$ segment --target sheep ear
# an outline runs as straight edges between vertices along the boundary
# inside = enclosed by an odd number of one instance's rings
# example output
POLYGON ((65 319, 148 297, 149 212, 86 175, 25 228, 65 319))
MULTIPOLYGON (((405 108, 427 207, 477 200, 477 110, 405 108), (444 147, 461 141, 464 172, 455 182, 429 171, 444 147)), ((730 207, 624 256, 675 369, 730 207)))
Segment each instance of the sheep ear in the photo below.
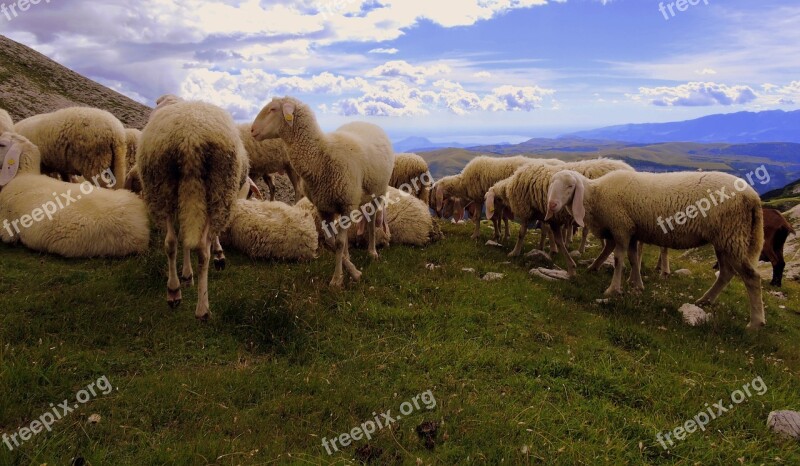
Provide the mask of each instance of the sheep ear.
POLYGON ((585 189, 584 183, 578 178, 576 182, 572 206, 572 212, 575 222, 581 227, 585 227, 585 221, 584 223, 585 213, 584 201, 585 189))
POLYGON ((18 171, 20 163, 20 158, 22 150, 21 144, 12 144, 10 149, 6 153, 3 162, 2 168, 0 171, 0 186, 5 186, 15 177, 18 171))
POLYGON ((295 105, 292 103, 284 103, 282 106, 283 114, 285 121, 289 124, 290 128, 293 125, 295 113, 295 105))
POLYGON ((495 195, 493 190, 489 190, 485 196, 486 206, 486 211, 487 219, 490 220, 493 218, 495 211, 495 195))

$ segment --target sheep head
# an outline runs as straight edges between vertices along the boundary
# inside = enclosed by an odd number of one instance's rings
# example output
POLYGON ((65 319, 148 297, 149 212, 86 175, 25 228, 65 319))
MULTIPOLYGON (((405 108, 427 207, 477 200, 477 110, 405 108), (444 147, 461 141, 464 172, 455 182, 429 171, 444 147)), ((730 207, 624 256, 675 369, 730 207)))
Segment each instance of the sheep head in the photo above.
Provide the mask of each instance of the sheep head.
POLYGON ((569 170, 564 170, 553 175, 548 191, 548 208, 545 220, 549 220, 567 206, 571 204, 571 214, 578 225, 584 228, 585 209, 584 204, 585 186, 584 182, 585 178, 577 172, 569 170))
POLYGON ((261 110, 253 123, 251 130, 251 134, 256 141, 263 141, 267 139, 275 139, 281 137, 284 131, 292 129, 294 127, 297 111, 302 104, 295 99, 288 97, 282 98, 275 98, 261 110))
POLYGON ((41 157, 38 148, 27 139, 20 135, 9 132, 5 132, 0 137, 0 167, 0 186, 4 186, 10 182, 18 173, 35 174, 40 173, 40 169, 41 157))

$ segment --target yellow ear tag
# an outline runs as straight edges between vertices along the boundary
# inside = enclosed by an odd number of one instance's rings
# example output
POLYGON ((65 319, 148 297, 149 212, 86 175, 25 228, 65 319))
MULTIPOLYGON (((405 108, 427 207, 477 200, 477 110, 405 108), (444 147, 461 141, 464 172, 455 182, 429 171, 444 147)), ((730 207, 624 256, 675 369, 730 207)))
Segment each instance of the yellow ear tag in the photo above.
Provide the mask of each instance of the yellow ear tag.
POLYGON ((294 118, 293 114, 286 114, 285 116, 285 120, 288 122, 293 122, 294 118))
POLYGON ((13 166, 15 164, 15 160, 13 159, 12 159, 8 161, 8 165, 11 166, 13 166))

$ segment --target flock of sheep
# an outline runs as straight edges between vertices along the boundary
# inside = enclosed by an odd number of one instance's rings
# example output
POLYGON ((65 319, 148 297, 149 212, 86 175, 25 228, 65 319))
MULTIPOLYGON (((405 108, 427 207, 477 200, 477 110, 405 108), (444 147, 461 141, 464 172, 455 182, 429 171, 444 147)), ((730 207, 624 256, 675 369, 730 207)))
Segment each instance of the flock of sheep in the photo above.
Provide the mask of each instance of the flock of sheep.
POLYGON ((212 105, 168 95, 160 98, 144 130, 126 129, 111 113, 91 108, 70 108, 14 122, 0 109, 0 222, 0 240, 21 243, 32 249, 70 257, 123 256, 144 252, 149 245, 150 219, 164 232, 168 262, 167 303, 174 308, 181 303, 181 288, 195 284, 190 252, 198 255, 199 277, 196 318, 209 318, 208 273, 212 256, 217 270, 225 268, 224 243, 254 257, 302 260, 316 259, 320 245, 335 251, 335 268, 330 285, 341 288, 345 272, 356 282, 362 275, 349 255, 350 244, 365 243, 370 256, 378 259, 378 247, 394 243, 424 245, 443 237, 430 209, 442 218, 459 217, 466 207, 476 222, 473 238, 480 237, 480 221, 484 206, 499 241, 504 221, 507 239, 509 218, 520 222, 519 237, 510 256, 520 256, 528 227, 538 222, 556 250, 564 255, 569 276, 574 276, 576 265, 567 248, 575 227, 585 227, 580 252, 585 251, 588 230, 604 242, 604 250, 589 269, 595 270, 614 252, 614 275, 606 295, 622 293, 623 258, 627 255, 632 270, 628 284, 639 290, 644 288, 640 272, 642 243, 662 247, 661 274, 669 274, 667 249, 685 249, 712 244, 720 266, 717 280, 700 302, 713 303, 735 274, 742 278, 750 300, 750 330, 765 325, 760 279, 755 267, 764 246, 764 216, 758 194, 749 186, 742 190, 735 176, 717 172, 657 174, 641 173, 619 160, 599 159, 568 163, 552 159, 476 157, 457 175, 445 177, 433 184, 426 162, 415 154, 395 154, 384 130, 369 123, 349 123, 330 134, 323 133, 311 108, 292 97, 276 98, 266 105, 252 124, 237 126, 228 112, 212 105), (704 213, 663 232, 657 221, 683 211, 694 202, 725 188, 732 195, 704 213), (275 201, 272 174, 286 173, 299 200, 294 206, 275 201), (270 201, 248 199, 250 193, 261 194, 252 179, 264 178, 270 191, 270 201), (183 267, 178 276, 177 255, 179 244, 183 249, 183 267), (364 207, 376 203, 372 212, 364 207))

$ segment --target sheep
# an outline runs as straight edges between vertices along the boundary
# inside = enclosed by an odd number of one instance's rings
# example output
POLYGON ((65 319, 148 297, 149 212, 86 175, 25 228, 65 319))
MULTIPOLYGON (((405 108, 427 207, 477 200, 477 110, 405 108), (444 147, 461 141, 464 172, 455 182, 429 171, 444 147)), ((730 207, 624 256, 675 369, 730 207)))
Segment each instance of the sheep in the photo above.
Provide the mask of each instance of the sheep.
POLYGON ((3 163, 0 179, 0 217, 3 226, 0 230, 0 239, 5 243, 21 243, 33 250, 55 254, 69 258, 122 257, 146 252, 150 236, 149 221, 145 204, 135 195, 125 191, 116 191, 99 188, 101 178, 109 184, 114 184, 113 174, 108 170, 95 176, 93 182, 85 181, 79 185, 63 182, 41 174, 41 155, 37 147, 21 135, 7 132, 0 136, 0 159, 3 163))
POLYGON ((327 135, 320 130, 314 114, 308 106, 291 97, 274 99, 262 109, 252 125, 252 136, 258 141, 280 137, 289 147, 289 159, 293 167, 302 178, 307 196, 319 211, 323 222, 334 227, 336 251, 335 270, 330 285, 340 289, 344 282, 342 267, 346 268, 354 281, 358 281, 362 274, 350 260, 346 228, 337 228, 334 222, 345 221, 361 206, 364 214, 368 217, 367 231, 369 243, 368 254, 375 259, 379 258, 375 243, 376 211, 371 201, 386 193, 393 168, 394 156, 392 146, 385 132, 377 126, 361 122, 350 123, 327 135), (367 215, 368 208, 374 210, 367 215))
POLYGON ((42 173, 59 173, 64 181, 68 181, 70 175, 79 175, 88 181, 110 167, 116 180, 121 180, 114 188, 119 189, 125 177, 127 148, 127 141, 124 127, 120 121, 110 113, 100 109, 85 107, 71 107, 50 113, 38 115, 22 120, 15 125, 15 131, 29 140, 39 148, 42 158, 42 173))
MULTIPOLYGON (((590 177, 595 178, 615 170, 634 171, 631 167, 623 162, 609 159, 596 159, 559 165, 548 165, 541 162, 533 161, 521 167, 509 178, 498 182, 488 190, 486 195, 487 209, 487 216, 494 217, 494 213, 505 207, 509 207, 520 223, 518 239, 514 249, 509 253, 509 257, 516 257, 521 254, 529 223, 536 221, 544 221, 547 213, 547 197, 551 176, 564 169, 573 169, 590 177)), ((575 275, 575 264, 566 247, 561 230, 565 226, 571 228, 572 220, 565 215, 561 215, 547 223, 552 231, 551 239, 555 241, 557 248, 566 258, 569 277, 575 275)), ((546 231, 543 227, 543 237, 546 231)))
POLYGON ((298 260, 305 261, 316 258, 319 245, 318 236, 313 215, 309 211, 278 202, 249 201, 240 199, 233 205, 230 226, 221 239, 223 245, 233 247, 253 258, 262 259, 298 260))
MULTIPOLYGON (((435 184, 433 188, 437 212, 442 209, 445 199, 451 197, 459 197, 463 200, 476 203, 477 214, 474 218, 475 228, 472 239, 480 238, 480 223, 485 193, 497 182, 511 176, 517 168, 533 161, 529 158, 520 156, 500 158, 496 158, 485 156, 479 156, 470 161, 459 175, 444 178, 435 184)), ((499 240, 499 230, 495 228, 495 238, 499 240)))
POLYGON ((136 155, 138 144, 139 137, 141 136, 141 131, 137 129, 129 128, 125 128, 126 140, 126 145, 127 149, 126 156, 126 161, 127 171, 131 170, 135 164, 136 160, 136 155))
MULTIPOLYGON (((379 239, 384 239, 387 244, 399 244, 415 246, 424 246, 443 238, 440 227, 430 214, 427 206, 423 201, 412 195, 396 188, 389 187, 385 199, 385 212, 389 233, 385 233, 379 228, 379 239)), ((358 230, 359 234, 363 232, 364 228, 360 223, 358 230)))
POLYGON ((220 271, 225 265, 225 258, 218 237, 228 226, 231 216, 231 210, 241 186, 247 181, 248 160, 235 123, 227 112, 211 104, 191 101, 178 101, 154 111, 140 138, 136 164, 139 170, 144 198, 158 226, 166 229, 165 248, 168 259, 167 303, 174 308, 181 303, 181 284, 190 285, 193 281, 189 251, 197 252, 200 271, 200 279, 195 317, 205 321, 210 317, 208 289, 208 274, 210 255, 213 250, 215 267, 220 271), (176 261, 179 240, 184 248, 184 266, 181 281, 178 276, 176 261))
POLYGON ((393 171, 389 183, 390 186, 398 189, 402 189, 422 200, 423 202, 428 203, 430 188, 433 184, 433 180, 427 163, 423 158, 416 154, 410 153, 396 154, 393 171))
POLYGON ((250 161, 250 176, 257 180, 262 176, 270 191, 270 201, 274 201, 276 189, 272 177, 273 173, 286 174, 295 190, 295 199, 299 199, 298 188, 298 177, 288 158, 288 149, 283 141, 279 139, 269 139, 262 141, 256 141, 251 134, 251 124, 239 125, 240 136, 250 161))
POLYGON ((5 109, 0 109, 0 134, 14 130, 14 125, 13 120, 5 109))
POLYGON ((568 206, 572 216, 579 225, 588 226, 595 235, 606 240, 605 249, 589 269, 596 270, 612 251, 616 254, 614 275, 606 295, 622 293, 623 254, 627 253, 632 270, 629 282, 637 289, 644 289, 640 271, 640 259, 637 241, 668 248, 687 249, 712 244, 720 266, 720 272, 716 282, 697 302, 701 304, 713 304, 735 274, 741 277, 749 294, 750 312, 749 329, 757 329, 765 324, 760 278, 755 268, 764 243, 763 214, 759 196, 746 181, 721 172, 692 172, 659 174, 615 171, 593 181, 574 171, 566 170, 553 175, 548 196, 548 218, 552 218, 568 206))
POLYGON ((794 229, 780 212, 774 209, 763 208, 764 224, 764 236, 765 240, 760 259, 771 262, 773 269, 773 276, 770 284, 777 287, 781 287, 784 269, 786 264, 784 258, 783 252, 785 243, 789 235, 796 234, 794 229))

